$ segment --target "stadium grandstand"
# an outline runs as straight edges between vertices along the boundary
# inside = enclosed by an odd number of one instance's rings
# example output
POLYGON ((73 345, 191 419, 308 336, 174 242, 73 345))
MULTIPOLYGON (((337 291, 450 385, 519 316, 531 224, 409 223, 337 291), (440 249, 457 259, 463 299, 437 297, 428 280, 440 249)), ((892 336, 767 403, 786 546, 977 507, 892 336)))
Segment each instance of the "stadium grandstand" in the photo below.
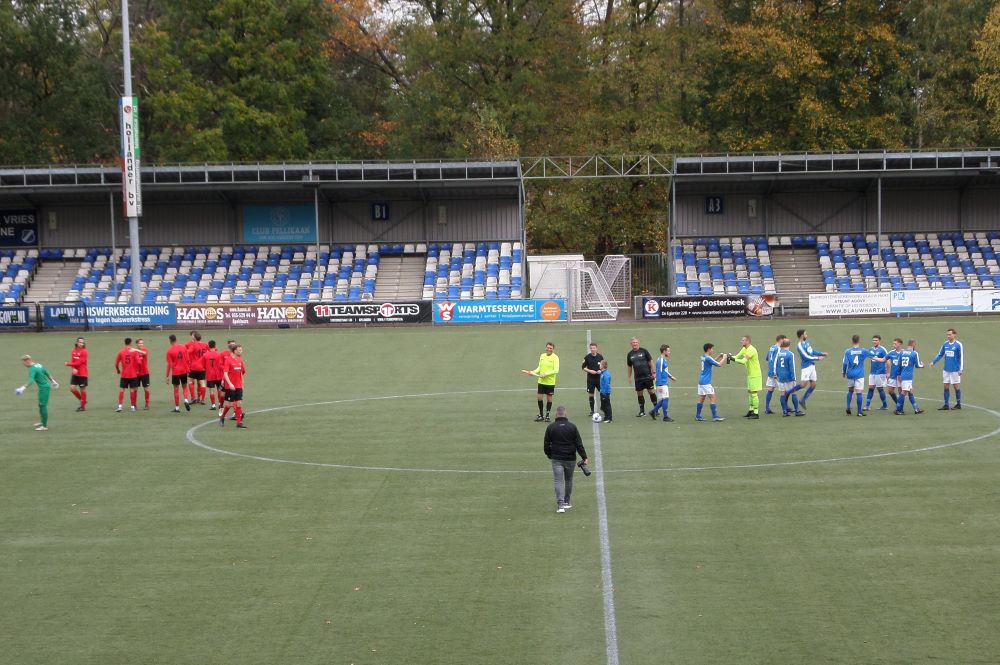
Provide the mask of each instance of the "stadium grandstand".
MULTIPOLYGON (((804 308, 809 293, 995 287, 1000 284, 1000 152, 994 150, 702 156, 672 158, 672 171, 649 173, 523 168, 520 161, 393 162, 389 163, 149 166, 142 172, 144 201, 139 274, 145 303, 345 302, 386 299, 495 299, 527 297, 523 184, 535 178, 670 177, 673 185, 664 261, 669 281, 661 290, 676 295, 775 295, 787 309, 804 308)), ((95 167, 0 168, 0 211, 34 217, 36 233, 25 246, 0 250, 0 301, 6 304, 40 302, 127 303, 132 297, 131 256, 120 206, 120 170, 95 167)))

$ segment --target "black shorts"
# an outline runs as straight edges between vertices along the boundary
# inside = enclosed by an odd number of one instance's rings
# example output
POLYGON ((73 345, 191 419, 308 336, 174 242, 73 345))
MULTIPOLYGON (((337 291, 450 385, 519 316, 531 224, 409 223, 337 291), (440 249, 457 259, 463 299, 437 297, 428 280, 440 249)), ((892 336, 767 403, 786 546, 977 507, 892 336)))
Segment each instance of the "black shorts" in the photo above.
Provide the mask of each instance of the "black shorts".
POLYGON ((650 376, 641 378, 636 377, 634 381, 635 389, 636 391, 647 390, 653 390, 654 386, 654 382, 653 377, 650 376))
POLYGON ((88 377, 84 376, 72 376, 71 378, 70 385, 85 388, 88 386, 88 377))
POLYGON ((192 380, 205 380, 206 374, 205 370, 191 370, 188 374, 188 378, 192 380))
POLYGON ((553 385, 537 384, 537 393, 547 395, 553 395, 555 391, 555 386, 553 385))
POLYGON ((188 375, 186 374, 174 374, 172 377, 172 385, 177 386, 183 385, 187 383, 188 375))
POLYGON ((137 376, 133 378, 121 378, 119 383, 121 389, 137 389, 139 386, 139 380, 137 376))
POLYGON ((139 385, 147 389, 150 385, 150 374, 139 375, 138 379, 139 385))
POLYGON ((586 389, 588 393, 592 394, 597 390, 599 393, 600 375, 587 374, 587 384, 586 389))
POLYGON ((212 389, 212 388, 221 389, 222 387, 222 380, 211 380, 207 382, 207 388, 212 389))
POLYGON ((235 388, 231 389, 226 389, 224 392, 224 401, 229 402, 242 401, 243 397, 243 388, 235 388))

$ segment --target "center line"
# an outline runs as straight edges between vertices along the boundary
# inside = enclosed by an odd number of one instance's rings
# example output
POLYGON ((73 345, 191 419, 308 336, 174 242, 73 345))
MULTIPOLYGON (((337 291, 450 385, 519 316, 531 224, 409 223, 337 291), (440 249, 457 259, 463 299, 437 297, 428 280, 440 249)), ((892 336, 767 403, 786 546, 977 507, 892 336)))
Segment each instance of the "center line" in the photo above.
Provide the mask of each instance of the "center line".
MULTIPOLYGON (((596 480, 596 495, 597 499, 601 556, 602 588, 607 661, 608 665, 619 665, 619 659, 612 573, 606 498, 599 423, 593 423, 594 457, 593 463, 596 480)), ((591 342, 591 330, 587 330, 587 351, 591 342)))

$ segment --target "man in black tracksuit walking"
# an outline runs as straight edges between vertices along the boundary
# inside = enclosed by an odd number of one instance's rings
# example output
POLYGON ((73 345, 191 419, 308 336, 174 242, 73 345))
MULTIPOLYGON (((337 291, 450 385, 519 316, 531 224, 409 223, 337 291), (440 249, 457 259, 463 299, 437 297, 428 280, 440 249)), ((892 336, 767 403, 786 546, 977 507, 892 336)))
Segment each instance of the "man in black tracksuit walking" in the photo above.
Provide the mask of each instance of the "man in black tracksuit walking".
POLYGON ((564 513, 572 507, 571 500, 573 476, 575 470, 577 453, 586 464, 587 454, 577 427, 568 420, 565 406, 558 406, 556 410, 556 420, 545 429, 543 452, 550 460, 553 472, 557 507, 556 513, 564 513))

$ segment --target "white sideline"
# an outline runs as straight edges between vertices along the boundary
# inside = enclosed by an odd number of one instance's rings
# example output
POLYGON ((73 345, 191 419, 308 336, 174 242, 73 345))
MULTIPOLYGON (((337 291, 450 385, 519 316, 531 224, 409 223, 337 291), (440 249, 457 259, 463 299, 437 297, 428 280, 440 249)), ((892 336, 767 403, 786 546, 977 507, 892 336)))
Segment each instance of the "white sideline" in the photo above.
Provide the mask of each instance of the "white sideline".
MULTIPOLYGON (((615 609, 607 510, 600 432, 600 425, 593 423, 593 463, 595 477, 601 559, 602 588, 607 665, 619 665, 619 658, 615 609)), ((588 352, 592 337, 591 330, 587 330, 587 348, 588 352)))

